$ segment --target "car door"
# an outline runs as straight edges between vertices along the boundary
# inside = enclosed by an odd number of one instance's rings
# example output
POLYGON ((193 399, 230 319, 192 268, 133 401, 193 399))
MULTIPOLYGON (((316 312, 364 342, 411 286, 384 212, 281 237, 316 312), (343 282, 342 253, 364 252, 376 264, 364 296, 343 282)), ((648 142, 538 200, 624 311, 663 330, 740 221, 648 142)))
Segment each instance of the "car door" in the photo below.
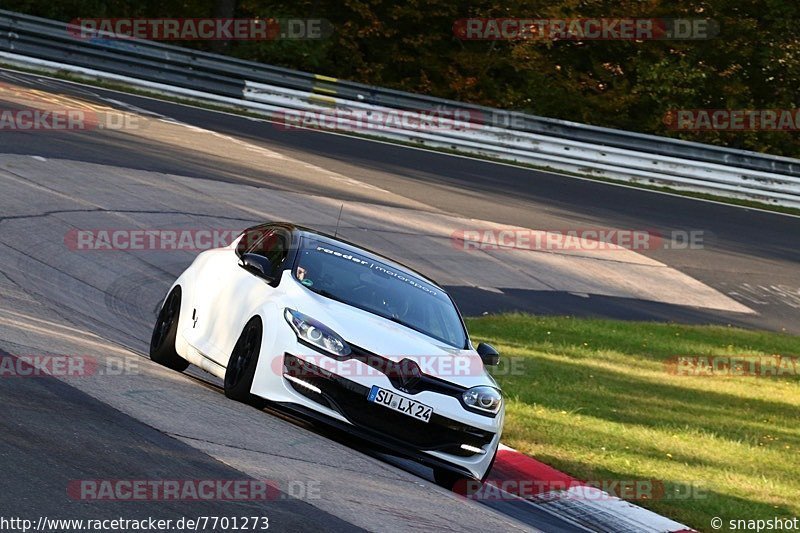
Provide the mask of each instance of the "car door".
POLYGON ((234 345, 247 321, 275 292, 275 284, 271 284, 240 266, 240 256, 245 253, 261 255, 270 261, 274 272, 280 271, 288 253, 289 233, 282 228, 260 226, 246 231, 235 251, 229 249, 219 256, 210 258, 204 267, 202 276, 198 277, 198 287, 195 312, 196 346, 204 355, 221 365, 226 366, 234 345))

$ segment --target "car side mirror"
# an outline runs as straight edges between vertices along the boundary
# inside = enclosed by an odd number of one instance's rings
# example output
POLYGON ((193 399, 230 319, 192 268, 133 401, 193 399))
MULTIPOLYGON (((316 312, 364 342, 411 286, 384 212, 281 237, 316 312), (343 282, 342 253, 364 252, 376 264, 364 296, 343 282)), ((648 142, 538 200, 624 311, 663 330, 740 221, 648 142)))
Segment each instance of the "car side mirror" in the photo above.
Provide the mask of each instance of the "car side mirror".
POLYGON ((239 266, 256 276, 261 278, 269 282, 275 281, 276 279, 272 264, 268 259, 260 255, 251 253, 244 253, 239 260, 239 266))
POLYGON ((500 356, 496 349, 491 345, 487 343, 480 343, 477 348, 477 351, 482 361, 485 366, 495 366, 499 365, 500 356))

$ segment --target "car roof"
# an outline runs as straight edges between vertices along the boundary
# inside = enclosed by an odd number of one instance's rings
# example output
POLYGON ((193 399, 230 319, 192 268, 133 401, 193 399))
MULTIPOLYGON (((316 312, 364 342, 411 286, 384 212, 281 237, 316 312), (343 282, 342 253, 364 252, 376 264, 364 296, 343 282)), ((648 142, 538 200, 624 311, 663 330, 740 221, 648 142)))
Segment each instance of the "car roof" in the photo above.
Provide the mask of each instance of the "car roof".
POLYGON ((273 222, 261 225, 280 226, 300 236, 319 238, 330 243, 346 249, 351 252, 358 253, 380 261, 398 270, 404 271, 404 273, 412 275, 432 285, 446 293, 446 291, 437 283, 425 275, 414 269, 395 260, 373 251, 363 246, 330 234, 308 227, 286 222, 273 222))

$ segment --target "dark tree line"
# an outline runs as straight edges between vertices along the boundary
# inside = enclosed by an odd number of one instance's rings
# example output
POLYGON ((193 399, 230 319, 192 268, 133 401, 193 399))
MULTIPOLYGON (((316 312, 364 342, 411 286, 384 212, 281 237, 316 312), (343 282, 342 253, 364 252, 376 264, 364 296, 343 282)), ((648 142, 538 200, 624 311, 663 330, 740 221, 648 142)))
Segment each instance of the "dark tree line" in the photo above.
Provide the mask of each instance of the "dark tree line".
POLYGON ((4 0, 3 8, 63 20, 79 17, 274 17, 323 18, 333 23, 334 34, 325 40, 296 40, 181 43, 190 46, 346 79, 564 119, 796 157, 800 157, 800 132, 676 132, 665 124, 664 116, 673 109, 797 109, 800 90, 800 3, 793 0, 528 0, 459 2, 451 0, 309 0, 274 2, 263 0, 63 0, 4 0), (719 23, 720 33, 713 39, 674 41, 464 41, 453 36, 453 21, 469 17, 572 18, 595 17, 621 18, 628 17, 709 18, 719 23))

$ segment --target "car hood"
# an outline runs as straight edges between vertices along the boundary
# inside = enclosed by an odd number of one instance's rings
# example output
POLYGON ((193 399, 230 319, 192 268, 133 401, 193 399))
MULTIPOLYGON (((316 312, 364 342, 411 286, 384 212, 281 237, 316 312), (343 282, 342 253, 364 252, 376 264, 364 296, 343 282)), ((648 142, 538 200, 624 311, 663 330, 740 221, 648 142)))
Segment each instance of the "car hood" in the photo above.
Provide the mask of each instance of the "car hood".
POLYGON ((497 387, 496 383, 485 369, 479 355, 473 350, 455 348, 402 325, 357 308, 301 288, 295 295, 296 310, 311 317, 329 327, 349 343, 396 362, 408 359, 417 362, 424 373, 464 387, 487 385, 497 387))

